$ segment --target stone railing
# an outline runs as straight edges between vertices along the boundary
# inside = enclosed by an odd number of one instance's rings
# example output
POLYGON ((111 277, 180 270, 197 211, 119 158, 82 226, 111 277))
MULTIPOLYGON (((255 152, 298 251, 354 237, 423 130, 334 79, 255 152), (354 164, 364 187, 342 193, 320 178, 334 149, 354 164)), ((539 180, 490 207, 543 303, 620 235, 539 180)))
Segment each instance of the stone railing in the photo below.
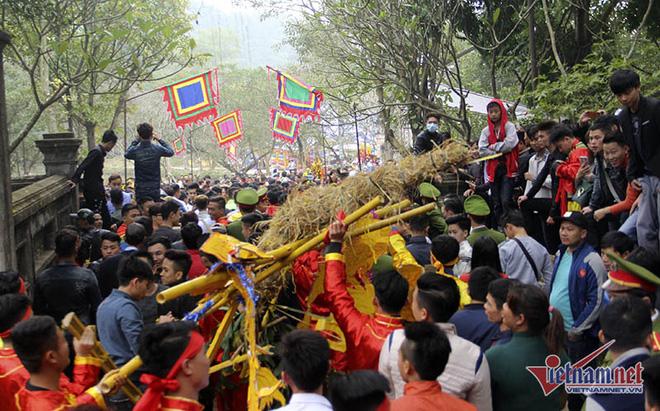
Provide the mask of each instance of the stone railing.
POLYGON ((77 203, 76 190, 72 190, 68 185, 66 177, 54 175, 46 178, 12 192, 12 210, 14 218, 14 225, 18 271, 28 283, 33 283, 35 274, 46 268, 54 260, 54 241, 56 233, 65 226, 71 223, 69 215, 77 209, 77 203))

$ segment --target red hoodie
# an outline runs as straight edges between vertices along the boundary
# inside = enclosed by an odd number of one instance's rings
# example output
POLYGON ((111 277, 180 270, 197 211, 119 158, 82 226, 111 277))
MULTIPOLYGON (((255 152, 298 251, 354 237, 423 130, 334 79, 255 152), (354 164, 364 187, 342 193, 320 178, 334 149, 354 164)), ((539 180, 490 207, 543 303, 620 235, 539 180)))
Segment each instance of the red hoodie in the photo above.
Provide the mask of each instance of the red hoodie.
MULTIPOLYGON (((499 105, 501 111, 501 115, 498 133, 495 132, 495 126, 488 115, 487 117, 488 127, 489 131, 488 140, 489 145, 504 141, 506 135, 505 126, 508 121, 507 111, 502 102, 498 99, 493 99, 489 104, 494 102, 499 105)), ((513 150, 503 155, 506 167, 507 177, 515 177, 518 170, 518 159, 519 155, 518 151, 515 147, 513 150)), ((498 163, 502 160, 499 158, 486 161, 486 172, 489 182, 493 182, 498 163)))

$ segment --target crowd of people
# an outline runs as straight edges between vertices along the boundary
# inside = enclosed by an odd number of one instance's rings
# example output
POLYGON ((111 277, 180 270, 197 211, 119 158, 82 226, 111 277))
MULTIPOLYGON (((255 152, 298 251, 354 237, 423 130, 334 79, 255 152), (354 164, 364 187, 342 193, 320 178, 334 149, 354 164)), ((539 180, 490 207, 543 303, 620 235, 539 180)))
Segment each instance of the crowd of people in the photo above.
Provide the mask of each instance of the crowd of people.
MULTIPOLYGON (((508 120, 505 106, 496 99, 487 105, 487 122, 472 153, 481 160, 462 171, 471 187, 464 193, 442 193, 436 180, 421 183, 411 198, 416 204, 436 203, 437 209, 391 227, 387 252, 366 272, 374 297, 367 310, 356 303, 345 260, 347 227, 341 219, 332 222, 323 249, 309 251, 293 262, 290 283, 281 293, 292 308, 336 324, 344 346, 340 348, 327 332, 299 329, 277 336, 276 368, 291 395, 282 410, 660 410, 660 323, 659 314, 660 256, 659 232, 660 210, 660 100, 640 95, 640 78, 633 70, 618 70, 609 79, 609 88, 623 106, 614 114, 587 110, 575 124, 544 121, 521 128, 508 120), (606 344, 607 350, 581 366, 625 369, 642 363, 643 388, 632 393, 567 394, 561 387, 547 394, 529 367, 577 363, 606 344), (310 300, 316 280, 322 281, 323 291, 310 300)), ((0 272, 0 401, 5 409, 29 410, 107 407, 118 410, 246 410, 246 390, 238 369, 223 382, 209 377, 209 365, 223 357, 208 358, 204 346, 214 334, 207 325, 184 320, 199 300, 189 294, 159 305, 157 293, 208 273, 218 259, 199 250, 208 237, 218 232, 255 245, 286 199, 321 181, 285 171, 269 177, 185 178, 167 185, 161 181, 160 158, 174 155, 171 147, 146 123, 137 126, 138 137, 124 155, 135 163, 135 180, 125 181, 118 175, 103 176, 104 157, 117 143, 117 135, 108 130, 70 178, 72 188, 80 184, 83 206, 54 238, 56 261, 29 285, 17 272, 0 272), (136 404, 117 387, 128 380, 114 371, 100 377, 100 360, 92 355, 96 339, 119 368, 139 354, 144 366, 128 379, 145 392, 136 404), (73 338, 57 326, 72 311, 87 327, 81 338, 73 338), (108 391, 109 379, 120 381, 108 391)), ((413 153, 420 156, 451 137, 439 130, 439 115, 428 114, 424 131, 415 139, 413 153)), ((335 171, 323 182, 337 184, 347 174, 335 171)))

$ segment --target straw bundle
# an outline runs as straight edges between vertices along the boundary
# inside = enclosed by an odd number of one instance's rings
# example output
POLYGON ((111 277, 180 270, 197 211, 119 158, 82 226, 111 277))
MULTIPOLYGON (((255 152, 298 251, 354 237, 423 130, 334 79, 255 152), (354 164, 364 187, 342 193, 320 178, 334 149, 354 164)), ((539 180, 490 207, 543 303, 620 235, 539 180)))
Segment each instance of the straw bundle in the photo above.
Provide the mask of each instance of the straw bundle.
POLYGON ((348 178, 338 185, 313 187, 299 194, 290 196, 285 204, 281 206, 274 218, 270 221, 268 230, 262 236, 259 247, 266 250, 272 250, 292 242, 315 234, 326 227, 341 209, 348 214, 380 194, 389 203, 397 202, 406 198, 408 193, 420 183, 433 177, 439 172, 447 169, 453 165, 460 166, 469 160, 467 145, 454 140, 450 140, 432 151, 419 156, 409 156, 396 163, 388 163, 369 174, 363 173, 348 178))

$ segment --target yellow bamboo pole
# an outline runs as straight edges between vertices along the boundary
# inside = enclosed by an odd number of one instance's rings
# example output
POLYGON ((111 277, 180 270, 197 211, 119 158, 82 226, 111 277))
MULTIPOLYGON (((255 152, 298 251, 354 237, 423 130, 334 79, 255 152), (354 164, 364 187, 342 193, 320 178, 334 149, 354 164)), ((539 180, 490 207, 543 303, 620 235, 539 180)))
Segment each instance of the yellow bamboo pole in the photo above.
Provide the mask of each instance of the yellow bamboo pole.
POLYGON ((137 371, 143 364, 142 360, 139 356, 135 356, 130 360, 122 366, 119 369, 118 375, 111 376, 104 381, 103 382, 100 387, 100 391, 104 394, 110 393, 114 388, 120 375, 126 378, 137 371))
MULTIPOLYGON (((285 258, 275 263, 257 274, 255 280, 255 284, 260 282, 277 272, 288 265, 301 255, 314 248, 325 239, 327 228, 306 242, 295 250, 285 258)), ((350 225, 379 205, 383 201, 382 197, 378 196, 345 217, 344 221, 346 225, 350 225)), ((226 304, 236 290, 233 285, 228 285, 225 295, 217 304, 221 306, 226 304)))
POLYGON ((234 302, 227 311, 224 316, 221 322, 216 331, 214 337, 209 345, 206 355, 210 360, 213 360, 217 354, 221 343, 224 338, 235 313, 238 305, 238 303, 234 302))
POLYGON ((410 206, 412 203, 408 198, 397 203, 389 205, 374 211, 379 218, 383 218, 388 216, 394 212, 397 212, 410 206))
POLYGON ((436 208, 435 203, 431 203, 418 207, 398 215, 393 216, 389 218, 377 221, 370 225, 358 228, 347 233, 348 238, 357 236, 380 229, 421 214, 424 214, 436 208))
MULTIPOLYGON (((237 356, 232 359, 222 362, 213 366, 209 370, 209 374, 212 374, 233 366, 239 363, 246 361, 248 358, 248 354, 242 354, 237 356)), ((272 355, 271 348, 272 348, 271 344, 263 347, 258 347, 258 353, 261 355, 265 354, 272 355)))
POLYGON ((161 304, 187 294, 194 295, 198 295, 211 290, 216 289, 226 284, 229 278, 225 272, 220 273, 203 275, 194 279, 187 281, 173 287, 167 289, 159 293, 156 297, 157 302, 161 304))

